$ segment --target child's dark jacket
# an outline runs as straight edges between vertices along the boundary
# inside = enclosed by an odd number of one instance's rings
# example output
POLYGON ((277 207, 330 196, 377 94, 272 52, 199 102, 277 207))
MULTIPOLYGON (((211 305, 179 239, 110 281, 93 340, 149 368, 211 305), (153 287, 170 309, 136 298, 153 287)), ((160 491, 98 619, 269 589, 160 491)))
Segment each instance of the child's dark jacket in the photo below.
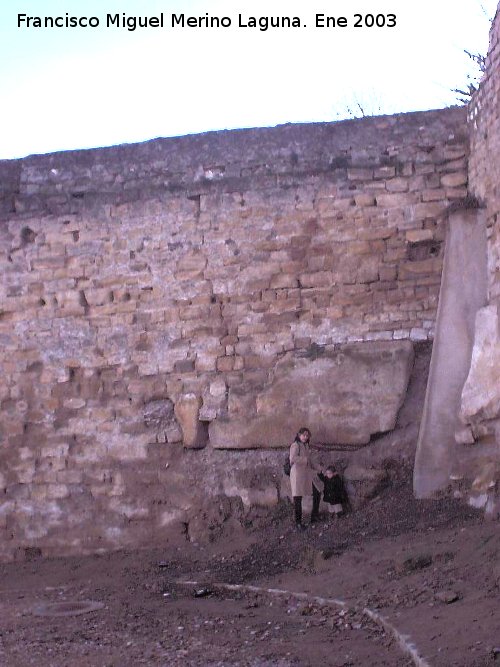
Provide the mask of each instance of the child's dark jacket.
POLYGON ((348 499, 343 480, 341 476, 337 474, 330 478, 321 473, 318 476, 324 484, 323 500, 330 504, 344 504, 348 499))

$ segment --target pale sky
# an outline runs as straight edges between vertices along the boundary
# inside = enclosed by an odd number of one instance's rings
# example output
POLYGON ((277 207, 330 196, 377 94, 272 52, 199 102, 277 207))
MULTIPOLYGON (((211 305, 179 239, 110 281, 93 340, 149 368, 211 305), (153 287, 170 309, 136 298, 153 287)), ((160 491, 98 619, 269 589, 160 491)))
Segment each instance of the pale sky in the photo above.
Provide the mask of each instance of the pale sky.
POLYGON ((497 0, 313 0, 104 0, 3 0, 0 5, 0 159, 20 157, 30 154, 142 141, 160 136, 174 136, 220 129, 277 125, 287 123, 339 120, 349 115, 347 109, 359 102, 370 113, 392 113, 445 107, 457 103, 451 88, 465 86, 472 65, 463 50, 487 52, 489 22, 496 10, 497 0), (18 28, 18 16, 66 16, 96 16, 100 22, 99 28, 18 28), (106 26, 106 14, 124 13, 128 16, 159 16, 162 11, 168 27, 127 29, 106 26), (233 24, 228 28, 171 28, 171 13, 193 16, 228 16, 233 24), (251 16, 300 17, 302 27, 261 30, 237 26, 239 13, 246 24, 251 16), (396 15, 396 27, 354 27, 354 14, 396 15), (348 28, 316 28, 315 17, 319 14, 347 18, 348 28))

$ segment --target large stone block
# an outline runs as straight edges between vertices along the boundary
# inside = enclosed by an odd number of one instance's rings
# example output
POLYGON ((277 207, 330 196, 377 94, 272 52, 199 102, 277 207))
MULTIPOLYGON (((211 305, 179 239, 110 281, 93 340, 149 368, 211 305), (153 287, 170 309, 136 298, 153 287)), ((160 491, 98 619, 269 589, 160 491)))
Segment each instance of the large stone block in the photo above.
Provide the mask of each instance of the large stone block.
POLYGON ((181 396, 175 404, 175 415, 182 431, 184 448, 203 448, 207 442, 206 424, 199 420, 199 415, 202 404, 202 399, 194 394, 190 393, 181 396))
POLYGON ((289 443, 299 428, 306 425, 312 430, 314 441, 327 443, 361 444, 368 443, 372 434, 389 431, 394 428, 398 411, 403 402, 413 361, 413 347, 409 341, 376 341, 346 345, 337 351, 326 351, 319 357, 289 355, 275 367, 270 383, 255 395, 256 413, 242 414, 224 419, 218 418, 210 424, 210 441, 214 448, 240 448, 281 447, 289 443))
POLYGON ((500 384, 498 380, 500 376, 500 340, 498 310, 496 304, 479 309, 476 315, 475 326, 475 336, 469 373, 462 391, 460 414, 461 421, 465 424, 471 423, 476 424, 481 421, 497 418, 500 414, 500 384))
POLYGON ((467 173, 463 171, 461 172, 452 173, 448 174, 444 174, 441 178, 441 182, 443 186, 450 187, 455 187, 467 184, 467 173))

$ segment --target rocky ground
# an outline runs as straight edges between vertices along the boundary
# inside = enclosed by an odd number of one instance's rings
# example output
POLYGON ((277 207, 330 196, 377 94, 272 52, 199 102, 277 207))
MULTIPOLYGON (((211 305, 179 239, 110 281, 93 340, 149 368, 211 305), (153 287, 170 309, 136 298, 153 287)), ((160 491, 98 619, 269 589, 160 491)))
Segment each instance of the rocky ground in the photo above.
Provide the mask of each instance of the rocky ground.
POLYGON ((412 496, 408 475, 391 476, 391 482, 375 499, 332 524, 328 518, 300 533, 293 530, 290 505, 281 505, 272 517, 254 512, 240 530, 223 531, 215 542, 185 543, 162 550, 123 552, 78 558, 40 559, 34 551, 32 560, 0 566, 0 664, 9 667, 31 665, 64 667, 141 665, 250 667, 279 666, 405 666, 414 664, 389 632, 362 612, 366 606, 380 614, 411 641, 420 655, 431 667, 478 667, 500 664, 500 532, 498 524, 485 521, 480 513, 450 499, 416 501, 412 496), (290 591, 284 594, 218 588, 216 581, 290 591), (316 596, 345 600, 346 607, 319 604, 316 596), (309 598, 297 598, 292 593, 307 593, 309 598))

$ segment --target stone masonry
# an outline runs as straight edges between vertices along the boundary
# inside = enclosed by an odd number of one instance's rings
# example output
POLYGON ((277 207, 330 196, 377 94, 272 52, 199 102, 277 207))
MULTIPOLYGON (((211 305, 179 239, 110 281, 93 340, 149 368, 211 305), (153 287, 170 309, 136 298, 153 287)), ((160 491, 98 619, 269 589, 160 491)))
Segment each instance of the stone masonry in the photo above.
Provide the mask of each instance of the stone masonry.
POLYGON ((0 260, 3 279, 0 289, 0 558, 11 558, 35 546, 45 554, 78 552, 159 543, 172 525, 185 530, 200 494, 226 498, 237 495, 244 504, 276 502, 272 471, 281 465, 272 448, 286 446, 294 432, 293 414, 282 410, 276 386, 287 369, 294 373, 290 393, 301 390, 301 367, 314 374, 321 389, 321 374, 336 366, 347 387, 353 364, 362 363, 368 380, 342 397, 347 429, 323 432, 324 438, 353 444, 360 439, 357 419, 372 384, 378 388, 376 405, 391 412, 364 420, 361 441, 368 442, 372 434, 392 428, 411 368, 413 343, 432 340, 442 268, 443 215, 450 203, 466 196, 468 144, 465 110, 457 108, 343 122, 212 133, 95 150, 78 151, 0 162, 0 260), (270 437, 257 429, 241 432, 239 424, 275 415, 282 426, 270 437), (378 359, 397 359, 395 382, 378 374, 378 359), (257 480, 251 490, 242 488, 238 475, 247 467, 257 480))
POLYGON ((463 389, 456 440, 461 464, 455 476, 459 479, 467 479, 471 488, 470 502, 479 507, 484 507, 490 516, 500 516, 500 497, 498 492, 500 480, 500 382, 500 334, 499 317, 500 295, 500 14, 498 10, 491 28, 489 50, 486 62, 486 71, 478 91, 471 102, 469 110, 469 124, 471 140, 471 152, 469 164, 469 186, 471 194, 477 198, 484 209, 486 218, 488 295, 486 306, 478 310, 475 322, 475 337, 469 373, 463 389))

